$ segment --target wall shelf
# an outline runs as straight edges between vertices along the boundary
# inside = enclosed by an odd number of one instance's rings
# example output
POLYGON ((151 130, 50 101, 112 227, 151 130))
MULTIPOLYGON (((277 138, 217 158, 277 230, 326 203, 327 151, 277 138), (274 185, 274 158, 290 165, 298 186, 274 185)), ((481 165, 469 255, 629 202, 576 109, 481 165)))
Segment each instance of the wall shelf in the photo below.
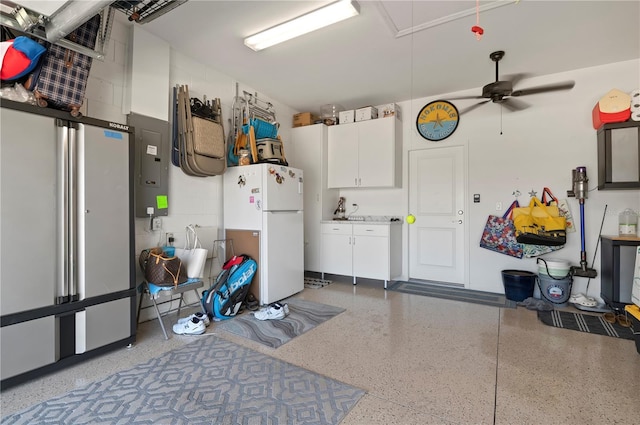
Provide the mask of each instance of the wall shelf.
POLYGON ((627 121, 625 122, 604 124, 597 132, 598 172, 598 190, 623 189, 640 189, 640 121, 627 121))

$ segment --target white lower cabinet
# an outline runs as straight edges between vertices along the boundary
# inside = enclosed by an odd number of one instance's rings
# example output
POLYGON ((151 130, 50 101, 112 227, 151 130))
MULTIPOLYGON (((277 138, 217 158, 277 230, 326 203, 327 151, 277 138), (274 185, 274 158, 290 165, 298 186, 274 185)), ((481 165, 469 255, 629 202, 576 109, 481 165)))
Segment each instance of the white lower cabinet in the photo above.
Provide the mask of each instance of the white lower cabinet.
POLYGON ((381 223, 375 224, 328 222, 322 224, 322 239, 323 273, 327 273, 353 276, 353 283, 356 284, 356 277, 384 280, 386 289, 388 281, 401 274, 401 228, 399 224, 381 223))

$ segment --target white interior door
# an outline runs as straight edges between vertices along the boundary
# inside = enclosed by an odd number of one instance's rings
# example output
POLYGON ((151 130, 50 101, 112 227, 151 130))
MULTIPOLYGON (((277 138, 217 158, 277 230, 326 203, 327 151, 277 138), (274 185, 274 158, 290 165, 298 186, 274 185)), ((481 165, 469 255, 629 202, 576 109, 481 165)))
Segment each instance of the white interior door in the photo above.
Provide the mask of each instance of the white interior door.
POLYGON ((409 278, 465 285, 465 211, 464 207, 465 191, 464 146, 451 147, 410 151, 409 156, 409 212, 416 217, 415 223, 409 226, 409 278))

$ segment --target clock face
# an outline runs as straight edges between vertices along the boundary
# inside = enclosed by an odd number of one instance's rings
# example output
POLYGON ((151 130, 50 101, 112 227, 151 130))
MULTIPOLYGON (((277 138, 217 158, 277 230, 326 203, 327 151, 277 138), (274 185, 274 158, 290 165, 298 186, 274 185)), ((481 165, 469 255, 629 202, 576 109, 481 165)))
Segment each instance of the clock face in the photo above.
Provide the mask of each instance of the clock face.
POLYGON ((417 129, 420 135, 426 139, 432 141, 440 141, 445 139, 451 135, 457 128, 459 121, 459 116, 457 108, 450 102, 442 100, 436 100, 425 105, 418 114, 416 121, 417 129))

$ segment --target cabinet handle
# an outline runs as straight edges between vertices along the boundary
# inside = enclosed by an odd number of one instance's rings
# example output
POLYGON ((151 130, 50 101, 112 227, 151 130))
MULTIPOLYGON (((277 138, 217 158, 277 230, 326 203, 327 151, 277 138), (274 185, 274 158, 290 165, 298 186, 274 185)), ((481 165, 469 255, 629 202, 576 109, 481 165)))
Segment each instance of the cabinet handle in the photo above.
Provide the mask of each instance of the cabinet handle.
POLYGON ((358 186, 361 186, 361 178, 358 178, 358 186))
POLYGON ((358 179, 356 178, 354 178, 354 185, 357 186, 358 184, 358 179))
POLYGON ((349 242, 348 242, 350 246, 351 244, 351 237, 349 237, 349 242))
POLYGON ((355 235, 353 238, 353 245, 355 245, 356 241, 355 235))

